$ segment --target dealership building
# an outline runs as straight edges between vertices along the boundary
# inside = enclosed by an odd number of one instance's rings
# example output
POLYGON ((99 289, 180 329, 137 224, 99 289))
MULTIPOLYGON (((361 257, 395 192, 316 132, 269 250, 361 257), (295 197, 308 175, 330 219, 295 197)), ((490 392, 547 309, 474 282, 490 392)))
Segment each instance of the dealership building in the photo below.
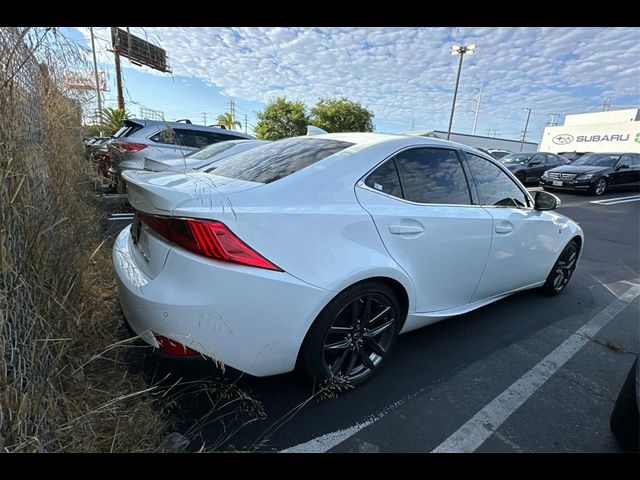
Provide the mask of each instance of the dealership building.
POLYGON ((556 153, 580 152, 635 152, 640 153, 640 109, 626 109, 613 111, 567 115, 563 125, 546 127, 543 134, 539 150, 556 153))
MULTIPOLYGON (((500 149, 507 150, 511 152, 536 152, 539 144, 531 142, 523 142, 516 140, 458 133, 451 132, 449 140, 455 142, 476 148, 493 149, 500 149)), ((405 133, 408 135, 420 136, 443 139, 447 139, 447 131, 430 130, 428 131, 414 131, 405 133)))

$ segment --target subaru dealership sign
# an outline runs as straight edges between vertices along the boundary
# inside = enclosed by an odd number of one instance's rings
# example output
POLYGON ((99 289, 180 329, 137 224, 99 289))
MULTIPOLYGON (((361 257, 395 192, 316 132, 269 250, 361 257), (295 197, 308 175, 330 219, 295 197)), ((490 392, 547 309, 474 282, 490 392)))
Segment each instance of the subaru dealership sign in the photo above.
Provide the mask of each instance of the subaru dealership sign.
POLYGON ((640 120, 621 123, 611 124, 584 124, 557 126, 545 128, 539 150, 556 153, 569 152, 635 152, 640 153, 640 120))

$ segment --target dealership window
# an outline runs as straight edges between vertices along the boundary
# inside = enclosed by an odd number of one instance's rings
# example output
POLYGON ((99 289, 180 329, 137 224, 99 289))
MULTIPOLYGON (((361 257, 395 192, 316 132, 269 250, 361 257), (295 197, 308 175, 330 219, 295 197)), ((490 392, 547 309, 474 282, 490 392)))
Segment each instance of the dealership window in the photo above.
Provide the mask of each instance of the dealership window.
POLYGON ((491 162, 483 158, 473 154, 467 153, 469 167, 471 171, 478 193, 481 205, 508 207, 524 207, 528 205, 527 197, 524 193, 503 170, 491 162))
POLYGON ((456 152, 448 149, 428 148, 417 148, 402 151, 394 157, 401 183, 405 199, 413 202, 431 204, 446 204, 469 205, 471 201, 469 189, 461 163, 456 152))

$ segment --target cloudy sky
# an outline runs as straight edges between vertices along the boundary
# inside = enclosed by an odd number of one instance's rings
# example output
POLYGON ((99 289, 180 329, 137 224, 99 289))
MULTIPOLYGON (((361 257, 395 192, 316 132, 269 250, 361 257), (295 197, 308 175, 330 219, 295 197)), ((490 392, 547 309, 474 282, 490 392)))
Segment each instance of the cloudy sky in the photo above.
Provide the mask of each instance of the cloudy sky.
MULTIPOLYGON (((269 27, 233 28, 131 28, 131 32, 165 48, 174 74, 163 74, 135 66, 123 59, 126 107, 136 116, 141 106, 163 111, 168 120, 187 117, 201 122, 205 111, 208 123, 227 109, 230 97, 235 100, 237 115, 242 122, 247 114, 249 134, 256 121, 255 113, 270 99, 281 96, 314 104, 319 97, 343 96, 359 101, 375 113, 375 131, 397 133, 418 130, 447 128, 459 57, 448 55, 452 43, 477 44, 476 54, 464 57, 453 131, 470 134, 479 88, 484 84, 476 134, 486 135, 490 128, 503 138, 519 138, 526 119, 525 106, 532 109, 528 140, 539 141, 552 112, 561 115, 555 119, 561 121, 565 114, 602 110, 602 105, 609 97, 613 109, 640 106, 640 30, 635 28, 532 28, 492 27, 446 28, 273 28, 269 27)), ((95 28, 100 66, 107 71, 110 89, 105 95, 108 104, 115 104, 115 84, 113 78, 113 55, 107 51, 110 37, 108 28, 95 28)), ((90 45, 88 28, 69 30, 69 36, 84 46, 90 45)))

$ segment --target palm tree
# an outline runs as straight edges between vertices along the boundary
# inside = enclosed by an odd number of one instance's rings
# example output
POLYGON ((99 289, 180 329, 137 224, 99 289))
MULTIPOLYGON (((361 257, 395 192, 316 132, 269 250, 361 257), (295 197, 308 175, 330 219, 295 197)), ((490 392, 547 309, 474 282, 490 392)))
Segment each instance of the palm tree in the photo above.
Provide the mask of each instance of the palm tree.
POLYGON ((124 109, 106 107, 102 109, 102 122, 108 131, 111 136, 119 130, 122 126, 125 120, 129 118, 130 113, 124 109))
POLYGON ((241 122, 235 120, 230 112, 226 112, 218 116, 217 119, 218 124, 225 126, 228 129, 234 129, 235 126, 242 128, 241 122))

